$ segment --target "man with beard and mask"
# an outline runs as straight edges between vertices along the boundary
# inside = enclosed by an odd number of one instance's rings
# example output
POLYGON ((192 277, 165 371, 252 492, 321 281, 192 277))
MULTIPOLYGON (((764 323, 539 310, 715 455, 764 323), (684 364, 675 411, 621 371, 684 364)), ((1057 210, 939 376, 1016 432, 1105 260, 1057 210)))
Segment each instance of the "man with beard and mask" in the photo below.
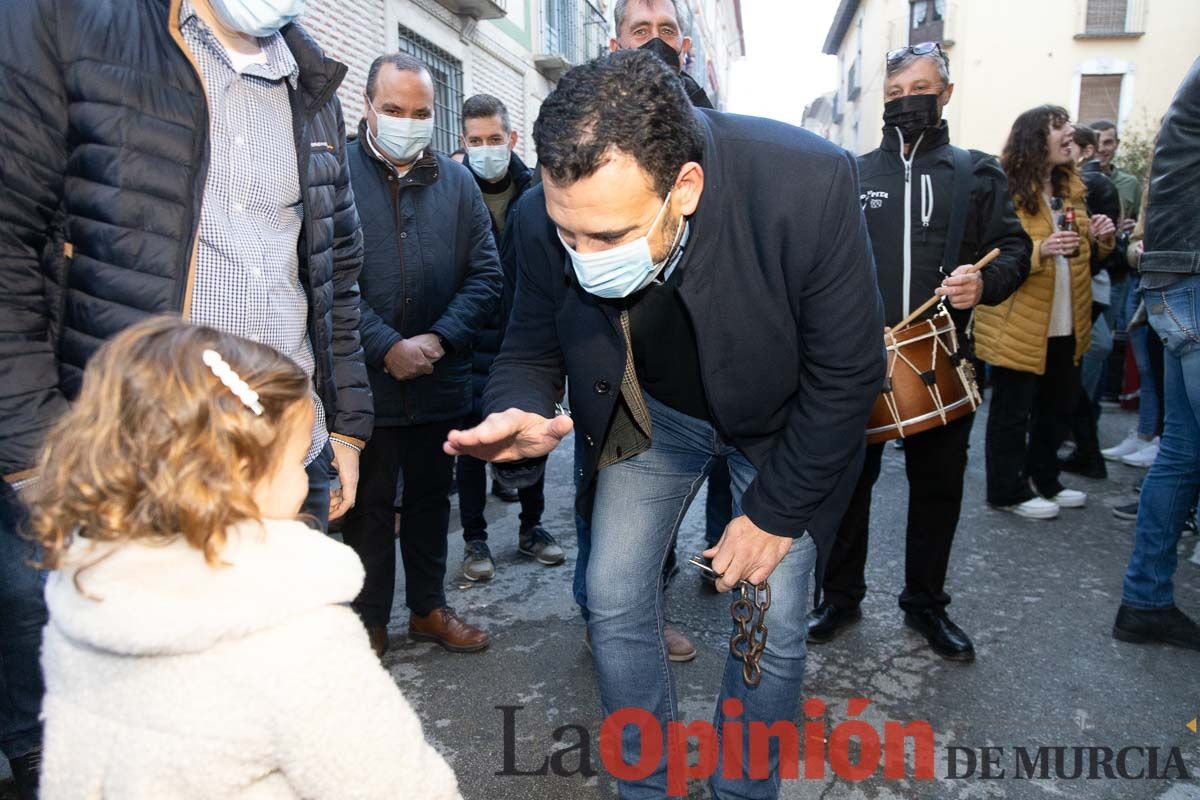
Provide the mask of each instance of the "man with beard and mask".
POLYGON ((346 162, 343 114, 336 92, 347 67, 328 58, 298 22, 305 0, 164 0, 114 3, 109 0, 5 0, 0 5, 0 318, 0 569, 0 750, 10 759, 21 797, 35 794, 41 696, 38 650, 46 614, 28 543, 17 537, 26 517, 18 492, 31 480, 45 434, 79 392, 84 368, 101 344, 150 315, 168 313, 258 341, 295 360, 313 381, 314 423, 306 460, 311 488, 303 511, 322 524, 354 505, 360 449, 372 430, 371 401, 359 338, 360 231, 346 162))
POLYGON ((694 106, 709 109, 715 108, 703 88, 683 70, 683 64, 691 48, 692 41, 685 31, 687 9, 680 0, 617 0, 614 7, 615 38, 610 39, 609 47, 612 52, 624 49, 645 49, 655 54, 674 71, 678 72, 686 94, 694 106))
MULTIPOLYGON (((641 741, 679 718, 663 634, 662 567, 682 519, 718 454, 728 459, 737 511, 717 545, 707 551, 725 592, 744 580, 769 583, 768 636, 756 662, 728 655, 715 720, 720 737, 728 714, 742 722, 791 723, 798 712, 806 651, 804 618, 818 552, 827 553, 859 469, 867 415, 883 379, 882 315, 852 155, 808 132, 777 122, 692 108, 675 75, 655 56, 634 50, 614 53, 568 71, 543 103, 533 132, 544 181, 526 193, 509 222, 520 272, 512 315, 485 392, 485 421, 471 430, 450 432, 446 452, 494 461, 498 472, 517 484, 537 480, 551 451, 573 430, 585 449, 577 509, 591 521, 591 550, 587 573, 589 628, 604 710, 645 709, 659 724, 623 728, 623 762, 650 768, 642 778, 620 782, 622 798, 662 798, 667 790, 666 759, 647 762, 642 753, 664 753, 664 740, 641 741), (555 415, 565 376, 573 418, 555 415)), ((713 797, 772 798, 779 794, 779 748, 771 747, 764 778, 713 774, 713 797)), ((750 764, 748 741, 717 743, 750 764)), ((736 627, 722 610, 726 631, 736 627)))
MULTIPOLYGON (((1003 171, 993 156, 950 146, 948 126, 940 117, 953 92, 947 59, 937 43, 924 43, 887 53, 883 139, 880 148, 859 158, 862 202, 872 242, 887 325, 895 325, 936 292, 949 305, 960 341, 964 341, 973 306, 998 303, 1008 297, 1027 277, 1031 245, 1014 212, 1003 171), (983 272, 965 274, 970 265, 995 247, 1002 252, 983 272)), ((904 590, 898 599, 908 625, 923 635, 936 653, 950 660, 971 661, 975 653, 969 637, 945 614, 950 598, 944 587, 950 551, 960 512, 972 414, 942 426, 903 439, 909 490, 904 590)), ((823 581, 824 601, 809 614, 809 642, 829 642, 841 629, 861 618, 860 605, 866 593, 865 574, 872 489, 880 474, 883 443, 868 446, 865 465, 840 529, 823 581)))
POLYGON ((472 411, 472 347, 495 313, 502 281, 490 214, 470 170, 431 150, 435 99, 432 77, 423 63, 403 53, 378 57, 369 68, 359 136, 349 149, 348 160, 363 224, 362 340, 376 411, 374 441, 363 450, 363 476, 356 506, 343 525, 343 540, 360 555, 367 575, 353 606, 365 624, 372 646, 381 657, 388 647, 387 629, 395 588, 395 497, 401 481, 400 537, 411 638, 436 642, 454 653, 481 650, 489 644, 488 633, 463 621, 448 607, 444 591, 453 461, 441 448, 444 437, 472 411))
MULTIPOLYGON (((466 150, 463 162, 473 173, 490 213, 495 241, 502 242, 508 216, 532 181, 532 172, 514 151, 519 134, 510 124, 508 110, 500 99, 488 94, 477 94, 467 99, 462 106, 462 143, 466 150)), ((457 483, 464 542, 463 576, 472 581, 489 580, 495 575, 495 564, 488 546, 486 510, 487 492, 486 463, 465 455, 457 460, 457 483)), ((557 566, 566 559, 563 549, 541 523, 545 506, 544 479, 519 490, 495 485, 492 493, 508 502, 519 501, 521 505, 517 552, 547 566, 557 566)), ((473 407, 466 425, 479 424, 483 390, 493 361, 499 350, 506 312, 511 302, 503 302, 480 332, 473 349, 473 407)), ((513 294, 516 277, 516 266, 501 247, 505 281, 502 296, 507 301, 513 294)))

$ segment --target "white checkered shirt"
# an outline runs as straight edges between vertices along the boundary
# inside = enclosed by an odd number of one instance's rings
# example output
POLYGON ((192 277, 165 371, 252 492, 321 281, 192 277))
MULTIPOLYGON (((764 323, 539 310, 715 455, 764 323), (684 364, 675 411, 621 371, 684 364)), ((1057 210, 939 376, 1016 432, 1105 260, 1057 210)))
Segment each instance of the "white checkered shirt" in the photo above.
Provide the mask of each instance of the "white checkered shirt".
MULTIPOLYGON (((315 361, 307 330, 308 300, 299 278, 299 241, 304 211, 288 87, 296 88, 300 69, 280 33, 259 40, 267 60, 249 66, 239 75, 221 43, 185 0, 180 9, 181 31, 202 72, 210 113, 210 159, 200 219, 199 240, 190 319, 270 346, 294 360, 312 378, 315 361)), ((314 392, 315 415, 312 444, 305 463, 317 457, 328 439, 323 405, 314 392)))

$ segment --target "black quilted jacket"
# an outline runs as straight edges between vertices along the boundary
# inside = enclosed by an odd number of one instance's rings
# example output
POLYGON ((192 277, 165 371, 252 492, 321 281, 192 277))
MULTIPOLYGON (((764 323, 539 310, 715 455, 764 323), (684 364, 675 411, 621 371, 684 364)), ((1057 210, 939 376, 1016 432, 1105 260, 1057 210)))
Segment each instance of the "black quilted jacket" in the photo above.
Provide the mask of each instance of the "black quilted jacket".
MULTIPOLYGON (((200 76, 178 30, 179 0, 3 0, 0 4, 0 474, 11 478, 32 466, 48 427, 77 393, 85 363, 101 343, 149 314, 189 312, 197 227, 208 162, 208 110, 200 76)), ((345 158, 344 122, 335 92, 347 68, 329 59, 299 25, 282 31, 300 67, 299 89, 291 93, 305 217, 300 239, 300 277, 310 301, 309 334, 316 358, 314 381, 332 432, 354 440, 367 440, 372 427, 372 405, 358 332, 361 236, 345 158)))

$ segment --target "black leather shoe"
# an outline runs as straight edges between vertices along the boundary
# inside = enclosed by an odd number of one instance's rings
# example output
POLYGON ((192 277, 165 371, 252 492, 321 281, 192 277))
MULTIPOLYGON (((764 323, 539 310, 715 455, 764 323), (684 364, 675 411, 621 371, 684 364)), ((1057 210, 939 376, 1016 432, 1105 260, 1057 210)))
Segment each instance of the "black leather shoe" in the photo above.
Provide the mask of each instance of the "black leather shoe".
POLYGON ((504 502, 513 503, 519 501, 519 494, 517 489, 503 486, 494 482, 492 490, 492 494, 504 502))
POLYGON ((1073 455, 1069 458, 1059 460, 1060 468, 1064 471, 1093 479, 1107 479, 1107 471, 1105 463, 1101 456, 1093 459, 1083 458, 1073 455))
POLYGON ((820 644, 829 642, 838 634, 841 629, 860 620, 862 616, 861 609, 857 606, 851 609, 840 608, 828 602, 824 602, 810 612, 807 619, 808 633, 807 638, 808 642, 820 644))
POLYGON ((935 653, 948 660, 964 662, 974 661, 975 655, 973 645, 966 633, 949 619, 944 610, 929 608, 918 611, 905 613, 905 624, 924 636, 935 653))
POLYGON ((1133 608, 1123 604, 1119 607, 1112 633, 1114 639, 1132 643, 1163 643, 1200 652, 1200 626, 1176 607, 1159 610, 1146 610, 1133 608))

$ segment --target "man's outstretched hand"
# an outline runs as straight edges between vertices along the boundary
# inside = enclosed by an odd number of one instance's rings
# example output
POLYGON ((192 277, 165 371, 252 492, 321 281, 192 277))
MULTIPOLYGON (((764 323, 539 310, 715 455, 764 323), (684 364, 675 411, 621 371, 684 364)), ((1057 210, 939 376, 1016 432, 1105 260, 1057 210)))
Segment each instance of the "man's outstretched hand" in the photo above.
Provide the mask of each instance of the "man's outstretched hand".
POLYGON ((541 457, 549 454, 574 427, 569 416, 556 416, 549 419, 540 415, 511 408, 506 411, 491 414, 478 425, 468 430, 451 430, 443 447, 448 456, 466 455, 488 462, 506 462, 541 457))

